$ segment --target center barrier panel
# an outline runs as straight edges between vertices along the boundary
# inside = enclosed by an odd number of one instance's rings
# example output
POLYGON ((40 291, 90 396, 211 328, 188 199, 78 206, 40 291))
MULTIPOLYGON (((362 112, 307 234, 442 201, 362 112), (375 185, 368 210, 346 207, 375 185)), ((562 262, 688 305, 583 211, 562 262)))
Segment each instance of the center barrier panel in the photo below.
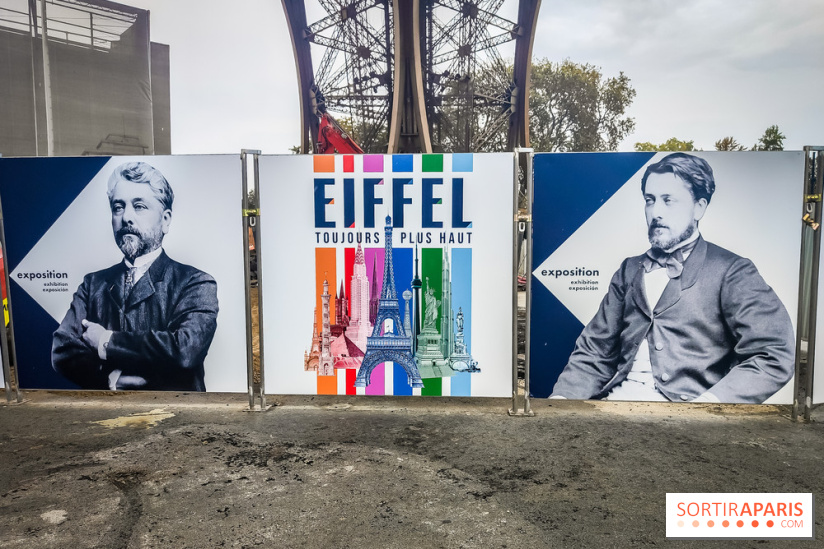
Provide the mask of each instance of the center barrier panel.
POLYGON ((267 393, 351 395, 510 396, 511 392, 513 271, 512 259, 514 155, 510 154, 332 155, 262 157, 260 161, 261 241, 263 259, 265 375, 267 393))
POLYGON ((32 389, 172 390, 179 391, 246 392, 245 302, 242 239, 240 161, 237 156, 0 158, 0 196, 3 208, 10 279, 10 287, 20 388, 32 389))
POLYGON ((801 152, 693 152, 685 153, 576 153, 536 154, 534 161, 535 180, 531 328, 531 388, 534 397, 652 401, 750 403, 788 403, 792 402, 800 252, 800 221, 804 159, 801 152))

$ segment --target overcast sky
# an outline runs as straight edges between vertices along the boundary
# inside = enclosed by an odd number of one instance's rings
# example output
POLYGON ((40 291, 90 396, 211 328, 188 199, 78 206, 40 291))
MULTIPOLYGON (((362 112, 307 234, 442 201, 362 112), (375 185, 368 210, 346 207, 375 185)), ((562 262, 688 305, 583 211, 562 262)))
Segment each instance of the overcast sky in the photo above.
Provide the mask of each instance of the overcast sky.
MULTIPOLYGON (((629 113, 636 121, 636 132, 625 139, 618 150, 632 150, 636 141, 662 142, 671 137, 695 141, 696 149, 713 150, 715 140, 731 135, 750 148, 770 125, 777 124, 786 136, 785 149, 799 149, 806 145, 824 145, 824 0, 543 0, 533 57, 595 64, 609 77, 624 71, 638 93, 629 113)), ((151 10, 151 40, 171 45, 172 153, 232 153, 244 148, 259 148, 266 154, 285 153, 299 142, 299 112, 293 51, 280 0, 127 0, 122 3, 151 10)))

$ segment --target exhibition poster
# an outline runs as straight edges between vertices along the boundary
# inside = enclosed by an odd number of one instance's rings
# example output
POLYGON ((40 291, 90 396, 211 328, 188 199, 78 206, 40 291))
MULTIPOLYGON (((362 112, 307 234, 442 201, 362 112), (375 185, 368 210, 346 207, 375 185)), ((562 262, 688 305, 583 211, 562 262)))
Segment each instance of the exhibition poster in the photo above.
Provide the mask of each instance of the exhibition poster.
POLYGON ((260 159, 261 254, 264 295, 264 332, 266 393, 357 395, 507 396, 511 394, 512 320, 512 237, 514 154, 428 154, 366 155, 265 156, 260 159))
POLYGON ((155 390, 242 392, 246 391, 245 304, 242 236, 240 159, 234 156, 0 158, 0 193, 3 205, 20 387, 34 389, 155 390))
POLYGON ((659 153, 577 153, 535 155, 534 240, 531 327, 531 391, 535 397, 685 402, 788 403, 792 401, 800 253, 800 220, 804 160, 801 152, 665 152, 659 153))

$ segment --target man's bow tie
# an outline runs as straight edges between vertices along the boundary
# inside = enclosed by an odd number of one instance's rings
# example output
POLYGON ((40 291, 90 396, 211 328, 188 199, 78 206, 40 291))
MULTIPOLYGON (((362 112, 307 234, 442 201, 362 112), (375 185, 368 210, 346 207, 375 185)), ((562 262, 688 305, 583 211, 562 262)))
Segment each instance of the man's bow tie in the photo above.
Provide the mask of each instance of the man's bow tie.
POLYGON ((643 259, 644 268, 647 273, 660 268, 665 268, 670 279, 679 277, 683 270, 683 264, 685 260, 685 256, 691 252, 697 242, 697 240, 670 253, 668 253, 662 250, 653 248, 647 251, 643 259))

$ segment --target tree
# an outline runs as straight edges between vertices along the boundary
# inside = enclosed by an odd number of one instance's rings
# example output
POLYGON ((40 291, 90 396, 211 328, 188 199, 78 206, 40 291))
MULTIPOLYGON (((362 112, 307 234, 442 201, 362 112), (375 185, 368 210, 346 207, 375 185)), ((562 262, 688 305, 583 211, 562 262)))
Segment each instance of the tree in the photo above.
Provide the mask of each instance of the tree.
POLYGON ((730 136, 727 136, 715 142, 715 149, 718 151, 743 151, 747 150, 746 148, 736 141, 734 137, 730 136))
POLYGON ((619 144, 635 127, 634 119, 625 115, 636 94, 628 77, 621 71, 618 77, 604 78, 600 68, 587 64, 580 64, 567 60, 561 63, 554 63, 544 59, 533 62, 529 102, 530 114, 530 139, 532 147, 539 151, 607 151, 616 150, 619 144))
POLYGON ((639 142, 635 143, 635 151, 640 152, 678 151, 694 151, 694 140, 683 141, 673 137, 659 145, 654 144, 650 142, 639 142))
POLYGON ((777 125, 772 125, 766 129, 764 133, 757 143, 752 148, 753 151, 783 151, 783 141, 787 137, 781 133, 777 125))

